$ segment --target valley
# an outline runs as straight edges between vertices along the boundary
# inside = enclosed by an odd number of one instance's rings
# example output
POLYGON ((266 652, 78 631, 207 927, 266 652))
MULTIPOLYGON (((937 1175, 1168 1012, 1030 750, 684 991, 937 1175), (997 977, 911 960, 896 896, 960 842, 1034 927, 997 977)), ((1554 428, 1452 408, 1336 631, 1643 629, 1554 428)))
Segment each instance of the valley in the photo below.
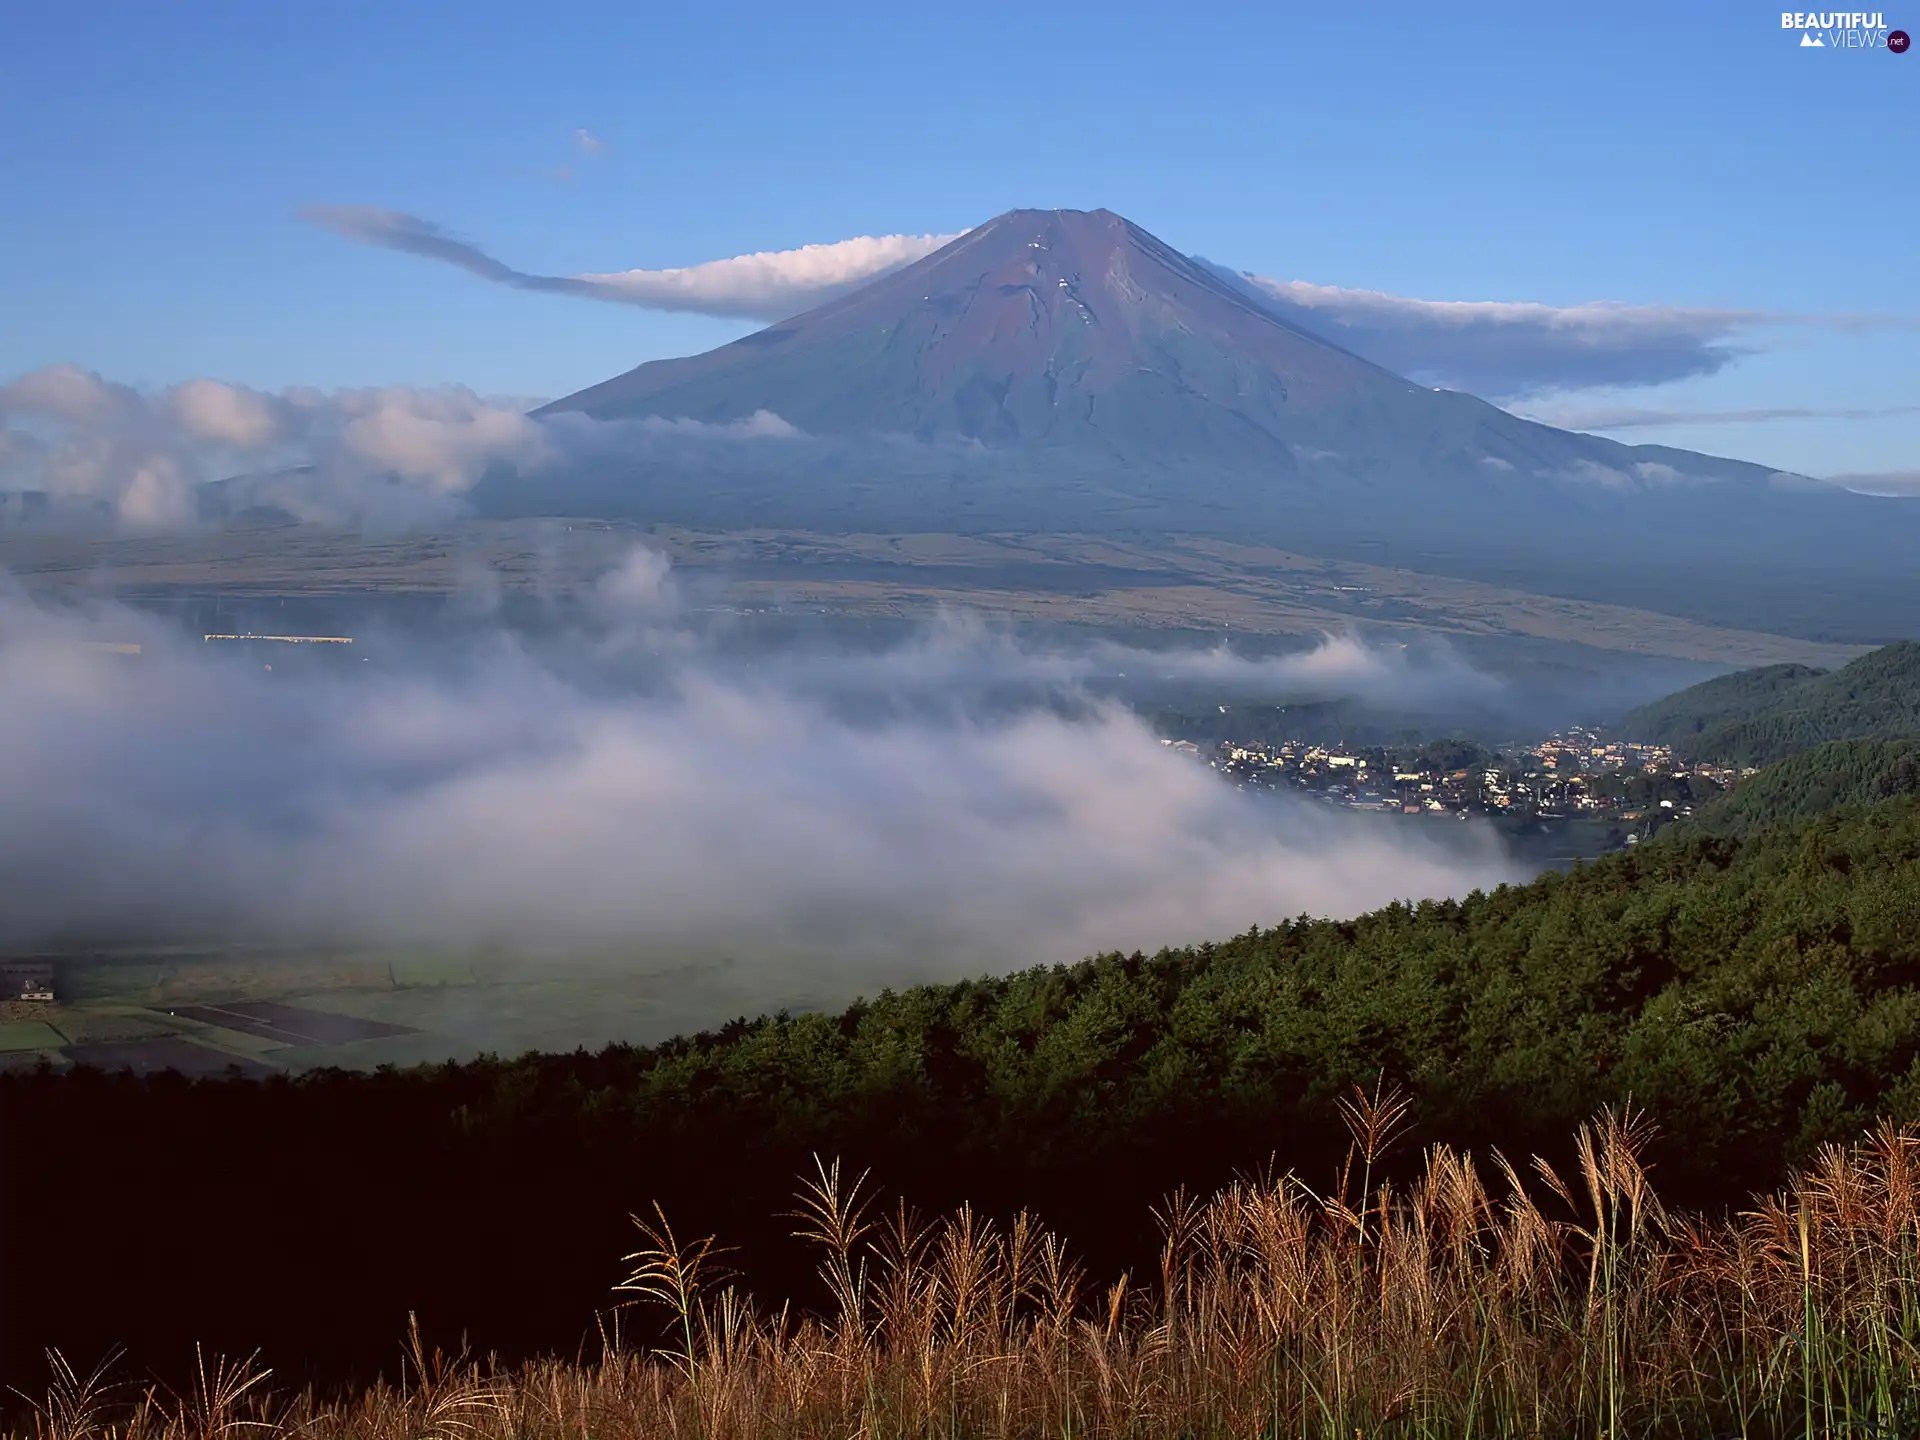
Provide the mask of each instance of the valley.
POLYGON ((1132 540, 1074 533, 892 534, 752 529, 729 532, 558 517, 541 520, 474 520, 395 536, 276 524, 157 536, 0 528, 0 563, 36 595, 69 602, 110 595, 133 603, 318 602, 433 614, 444 601, 477 616, 497 601, 524 615, 544 604, 565 610, 574 596, 640 542, 668 556, 691 607, 740 613, 831 617, 870 622, 917 622, 946 606, 1012 622, 1235 638, 1298 637, 1353 630, 1386 637, 1434 634, 1468 647, 1561 648, 1733 667, 1783 663, 1836 666, 1869 648, 1715 625, 1629 606, 1555 596, 1362 561, 1329 559, 1194 535, 1132 540))

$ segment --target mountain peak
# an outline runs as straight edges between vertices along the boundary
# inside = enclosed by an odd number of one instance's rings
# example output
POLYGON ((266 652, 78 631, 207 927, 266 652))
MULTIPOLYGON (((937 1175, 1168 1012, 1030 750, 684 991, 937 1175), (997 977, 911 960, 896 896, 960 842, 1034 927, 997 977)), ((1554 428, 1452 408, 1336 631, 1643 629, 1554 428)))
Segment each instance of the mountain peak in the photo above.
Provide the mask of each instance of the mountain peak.
POLYGON ((1104 208, 1091 210, 1031 208, 1019 208, 1004 212, 978 227, 976 231, 1003 226, 1036 228, 1059 234, 1089 235, 1104 230, 1109 231, 1131 227, 1130 223, 1118 214, 1104 208))
POLYGON ((811 433, 881 432, 1002 444, 1093 445, 1103 453, 1157 451, 1199 459, 1225 442, 1241 461, 1259 451, 1286 464, 1283 413, 1357 400, 1369 390, 1418 388, 1279 318, 1221 278, 1112 211, 1020 209, 997 216, 929 256, 841 298, 702 356, 649 364, 550 406, 608 418, 649 414, 725 422, 768 408, 811 433))
POLYGON ((1420 387, 1280 317, 1242 286, 1110 210, 1015 209, 977 226, 925 258, 816 308, 699 356, 652 362, 547 407, 609 419, 652 416, 726 426, 768 410, 812 437, 905 437, 1001 452, 1006 465, 1097 474, 1231 474, 1316 507, 1336 493, 1432 504, 1438 482, 1488 498, 1538 490, 1543 479, 1589 493, 1629 491, 1724 478, 1764 481, 1770 473, 1758 467, 1561 432, 1517 418, 1472 397, 1420 387))

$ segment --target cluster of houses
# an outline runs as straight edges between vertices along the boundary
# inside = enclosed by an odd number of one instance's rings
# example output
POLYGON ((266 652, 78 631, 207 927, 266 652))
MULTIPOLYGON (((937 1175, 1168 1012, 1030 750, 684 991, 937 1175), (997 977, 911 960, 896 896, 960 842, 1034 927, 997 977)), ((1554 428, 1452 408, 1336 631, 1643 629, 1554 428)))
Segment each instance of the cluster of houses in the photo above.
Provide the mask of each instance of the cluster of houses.
POLYGON ((1531 744, 1506 746, 1463 765, 1434 764, 1432 747, 1406 749, 1332 747, 1303 741, 1272 744, 1227 741, 1209 747, 1183 740, 1164 740, 1163 744, 1214 767, 1243 790, 1302 790, 1325 802, 1354 809, 1405 813, 1508 814, 1549 818, 1587 815, 1649 826, 1683 813, 1750 773, 1681 763, 1667 746, 1614 741, 1578 727, 1531 744))

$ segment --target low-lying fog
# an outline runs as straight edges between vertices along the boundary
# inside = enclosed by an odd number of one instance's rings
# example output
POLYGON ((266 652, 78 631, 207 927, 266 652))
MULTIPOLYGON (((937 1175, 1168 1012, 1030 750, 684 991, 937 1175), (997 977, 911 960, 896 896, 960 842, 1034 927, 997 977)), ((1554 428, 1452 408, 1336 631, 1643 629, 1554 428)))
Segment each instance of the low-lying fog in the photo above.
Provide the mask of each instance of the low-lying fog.
POLYGON ((494 946, 526 954, 722 955, 779 970, 827 954, 885 984, 1218 937, 1301 913, 1346 915, 1402 898, 1458 894, 1521 876, 1489 831, 1460 823, 1448 842, 1229 788, 1212 771, 1164 747, 1140 718, 1086 683, 1138 661, 1163 675, 1230 681, 1267 696, 1435 697, 1497 685, 1463 664, 1331 639, 1303 654, 1248 661, 1228 652, 1042 651, 960 618, 886 651, 730 656, 684 617, 664 560, 639 550, 585 597, 567 643, 533 650, 507 630, 478 624, 460 645, 379 644, 334 652, 232 655, 160 619, 107 605, 55 612, 10 589, 0 604, 0 884, 8 898, 0 928, 9 945, 216 939, 494 946), (140 644, 137 658, 99 648, 101 640, 140 644))

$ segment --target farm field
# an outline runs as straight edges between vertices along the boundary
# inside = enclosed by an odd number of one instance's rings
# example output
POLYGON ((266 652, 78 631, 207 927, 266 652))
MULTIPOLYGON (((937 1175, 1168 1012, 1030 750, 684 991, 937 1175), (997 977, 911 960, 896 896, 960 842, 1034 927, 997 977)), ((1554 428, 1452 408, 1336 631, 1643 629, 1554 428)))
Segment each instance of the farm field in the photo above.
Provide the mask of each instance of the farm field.
POLYGON ((64 1038, 50 1026, 41 1021, 23 1019, 11 1020, 0 1021, 0 1055, 56 1049, 64 1043, 64 1038))
POLYGON ((737 1015, 842 1004, 861 988, 850 975, 841 985, 810 972, 809 985, 784 983, 775 972, 738 966, 722 958, 673 965, 605 955, 550 959, 434 952, 302 952, 209 948, 87 955, 55 959, 56 1003, 12 1006, 0 1018, 0 1065, 88 1065, 141 1072, 172 1068, 191 1074, 219 1074, 232 1065, 251 1075, 332 1066, 364 1068, 546 1050, 651 1042, 721 1024, 737 1015))

